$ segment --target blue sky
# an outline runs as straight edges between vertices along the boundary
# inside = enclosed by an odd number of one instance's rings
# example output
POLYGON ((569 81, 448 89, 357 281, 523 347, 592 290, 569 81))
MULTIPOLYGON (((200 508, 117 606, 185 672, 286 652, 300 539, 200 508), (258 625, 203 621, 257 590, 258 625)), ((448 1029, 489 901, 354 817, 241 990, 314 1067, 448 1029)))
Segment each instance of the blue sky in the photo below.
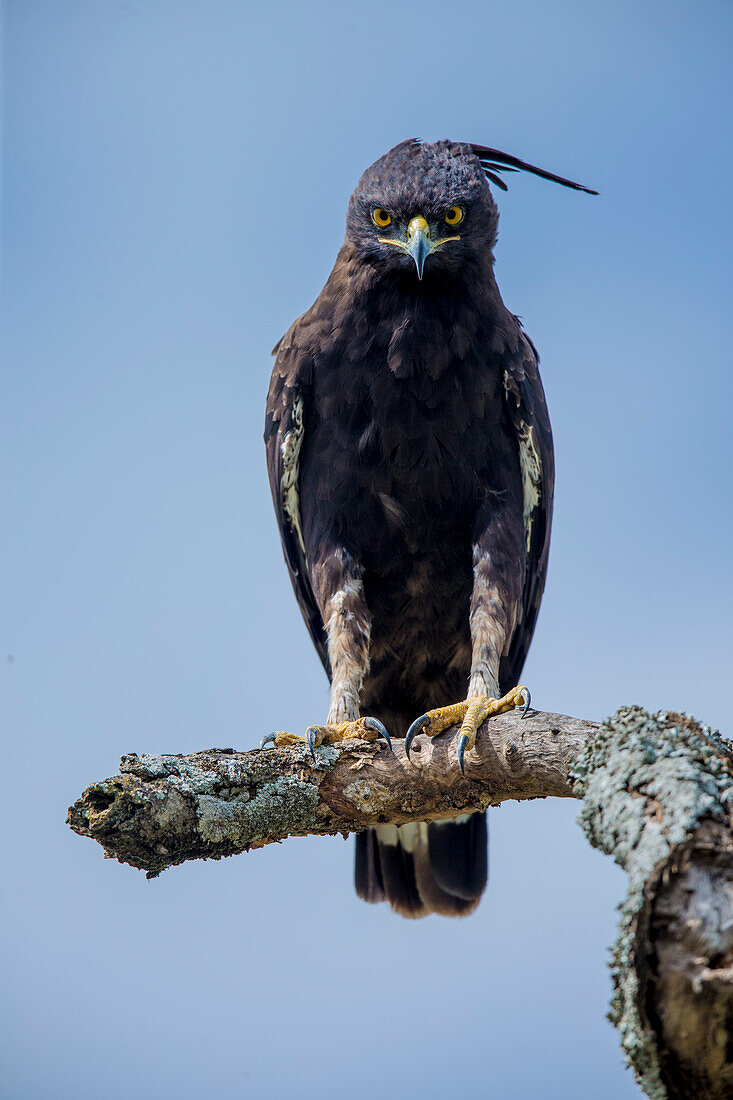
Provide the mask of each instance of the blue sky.
POLYGON ((618 1100, 639 1095, 605 1015, 611 987, 605 964, 626 877, 582 839, 573 802, 509 803, 491 814, 491 890, 469 920, 405 922, 352 896, 351 846, 339 838, 297 840, 240 858, 178 867, 151 883, 67 831, 65 808, 91 780, 115 773, 121 753, 254 745, 271 728, 299 729, 326 716, 327 685, 289 588, 269 499, 261 437, 271 346, 320 291, 341 242, 347 198, 363 169, 399 139, 448 137, 494 145, 601 190, 595 199, 522 176, 502 195, 497 274, 504 298, 538 344, 556 441, 558 480, 549 584, 525 675, 538 707, 600 718, 626 703, 687 711, 731 734, 731 429, 731 6, 722 2, 475 2, 386 4, 12 0, 3 5, 2 261, 3 265, 3 418, 2 663, 6 1017, 0 1032, 9 1098, 246 1097, 348 1096, 440 1097, 463 1092, 515 1100, 618 1100))

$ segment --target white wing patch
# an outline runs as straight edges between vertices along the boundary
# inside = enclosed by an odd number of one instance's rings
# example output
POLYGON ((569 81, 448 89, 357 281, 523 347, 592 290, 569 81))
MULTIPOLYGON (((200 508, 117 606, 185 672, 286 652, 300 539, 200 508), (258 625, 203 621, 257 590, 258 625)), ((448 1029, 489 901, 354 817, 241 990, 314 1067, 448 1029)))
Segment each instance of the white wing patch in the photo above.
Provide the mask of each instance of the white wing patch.
POLYGON ((283 507, 297 536, 302 551, 305 557, 305 549, 300 517, 299 500, 299 457, 304 435, 303 412, 303 400, 298 394, 293 401, 291 416, 291 427, 284 435, 281 445, 282 469, 281 488, 283 507))
POLYGON ((531 544, 532 524, 533 514, 539 503, 541 494, 542 466, 539 450, 536 443, 533 428, 527 424, 523 424, 518 433, 519 453, 523 492, 523 515, 527 552, 531 544))

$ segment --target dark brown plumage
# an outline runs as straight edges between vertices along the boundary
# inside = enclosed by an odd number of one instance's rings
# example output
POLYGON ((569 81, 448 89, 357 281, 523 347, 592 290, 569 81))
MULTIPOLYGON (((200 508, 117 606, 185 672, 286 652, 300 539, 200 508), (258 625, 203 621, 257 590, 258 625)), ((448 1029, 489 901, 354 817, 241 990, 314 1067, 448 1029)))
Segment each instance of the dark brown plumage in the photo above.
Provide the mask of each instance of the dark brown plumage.
MULTIPOLYGON (((577 186, 482 146, 404 142, 365 171, 348 205, 345 241, 320 297, 279 342, 268 398, 265 436, 272 494, 293 587, 312 638, 332 682, 330 724, 372 714, 398 737, 421 712, 473 695, 493 695, 516 684, 530 643, 546 578, 554 472, 551 432, 534 347, 501 299, 492 271, 498 216, 486 176, 520 167, 577 186)), ((356 887, 367 901, 389 900, 404 915, 466 913, 476 906, 486 882, 486 824, 482 813, 448 824, 381 828, 357 837, 356 887)))

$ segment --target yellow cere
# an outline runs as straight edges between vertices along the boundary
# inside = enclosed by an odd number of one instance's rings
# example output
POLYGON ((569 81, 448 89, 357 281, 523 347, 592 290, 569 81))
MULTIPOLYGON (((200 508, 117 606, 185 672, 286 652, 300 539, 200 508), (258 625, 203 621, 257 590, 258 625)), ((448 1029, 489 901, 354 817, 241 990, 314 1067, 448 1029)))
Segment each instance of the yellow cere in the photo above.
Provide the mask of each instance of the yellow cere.
POLYGON ((372 212, 372 218, 377 227, 384 228, 391 224, 392 219, 389 213, 382 208, 377 207, 372 212))
POLYGON ((408 234, 412 234, 419 232, 429 233, 429 228, 428 223, 422 215, 419 215, 411 219, 408 226, 408 234))
POLYGON ((445 217, 446 224, 453 226, 457 225, 463 220, 464 214, 463 208, 455 204, 449 210, 445 217))

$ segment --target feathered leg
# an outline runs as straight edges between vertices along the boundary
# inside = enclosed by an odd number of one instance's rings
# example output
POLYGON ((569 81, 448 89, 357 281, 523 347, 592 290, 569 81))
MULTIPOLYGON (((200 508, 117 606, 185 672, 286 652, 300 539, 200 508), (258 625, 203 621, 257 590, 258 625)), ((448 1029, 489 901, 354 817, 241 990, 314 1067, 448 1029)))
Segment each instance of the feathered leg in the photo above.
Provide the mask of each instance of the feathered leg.
POLYGON ((465 752, 474 748, 478 728, 487 717, 518 707, 523 707, 526 714, 530 704, 530 693, 524 685, 518 685, 502 696, 499 684, 500 661, 516 625, 524 571, 517 568, 517 561, 524 560, 516 534, 522 527, 508 522, 505 512, 499 511, 490 516, 473 546, 474 575, 470 615, 472 658, 467 698, 463 701, 429 711, 414 721, 407 732, 405 746, 408 757, 413 739, 420 732, 432 737, 461 722, 456 755, 463 773, 465 752))
POLYGON ((306 741, 314 759, 316 746, 354 738, 374 740, 382 736, 391 748, 389 733, 377 718, 359 716, 360 699, 364 678, 368 671, 371 621, 366 603, 361 568, 344 549, 336 549, 321 555, 315 574, 315 593, 320 607, 327 636, 331 679, 330 705, 326 723, 308 726, 305 738, 281 730, 263 739, 262 746, 271 741, 278 747, 306 741))

